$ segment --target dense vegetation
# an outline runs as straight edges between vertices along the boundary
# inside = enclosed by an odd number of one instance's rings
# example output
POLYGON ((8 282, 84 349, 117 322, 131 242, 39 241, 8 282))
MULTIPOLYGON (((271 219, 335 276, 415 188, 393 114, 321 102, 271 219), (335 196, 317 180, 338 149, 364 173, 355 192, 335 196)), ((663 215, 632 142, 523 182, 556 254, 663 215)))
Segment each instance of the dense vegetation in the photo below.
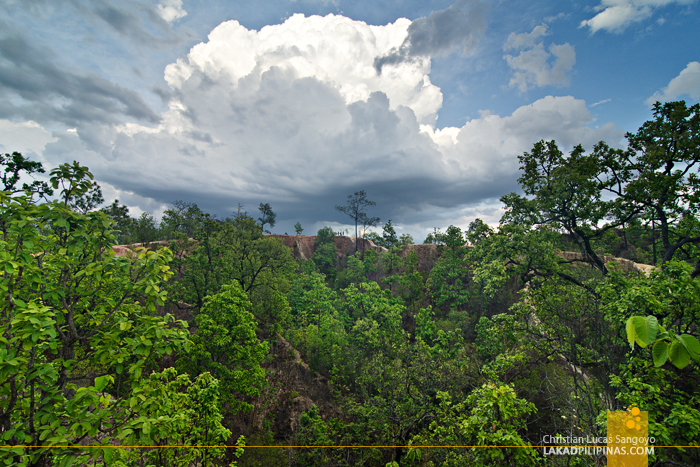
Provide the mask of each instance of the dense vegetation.
MULTIPOLYGON (((628 138, 628 148, 620 151, 600 142, 588 156, 580 146, 565 155, 553 141, 540 141, 520 158, 522 193, 502 196, 507 211, 497 230, 476 219, 465 232, 454 226, 432 232, 424 245, 413 245, 410 236, 398 237, 391 221, 370 237, 380 247, 339 255, 331 227, 319 230, 310 260, 294 259, 293 250, 263 232, 276 221, 270 205, 261 203, 258 220, 240 210, 233 218, 217 219, 190 203, 175 201, 158 226, 149 213, 134 220, 118 202, 96 211, 102 197, 88 169, 76 163, 62 165, 50 173, 50 182, 19 185, 21 177, 44 170, 18 153, 2 156, 4 188, 0 195, 0 317, 3 327, 0 350, 0 463, 25 466, 76 465, 166 466, 243 465, 362 465, 439 466, 606 465, 603 455, 544 457, 537 447, 545 435, 605 437, 605 411, 637 406, 650 413, 649 432, 659 446, 697 446, 700 439, 700 344, 697 340, 700 311, 700 177, 700 106, 676 102, 654 106, 654 117, 628 138), (114 255, 113 244, 146 243, 126 256, 114 255), (610 256, 656 265, 648 275, 610 256), (169 246, 148 243, 167 238, 169 246)), ((700 449, 657 448, 649 465, 700 465, 700 449)), ((359 225, 377 224, 364 210, 372 203, 361 190, 337 208, 359 225)))

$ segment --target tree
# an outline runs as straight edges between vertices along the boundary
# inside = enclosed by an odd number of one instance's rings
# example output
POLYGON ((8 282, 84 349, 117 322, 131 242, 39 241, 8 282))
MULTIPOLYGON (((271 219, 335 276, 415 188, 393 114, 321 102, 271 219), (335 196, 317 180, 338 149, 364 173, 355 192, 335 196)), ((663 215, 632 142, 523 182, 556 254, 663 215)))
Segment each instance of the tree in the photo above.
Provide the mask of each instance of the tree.
POLYGON ((330 282, 335 281, 337 257, 337 249, 334 242, 335 234, 330 226, 326 226, 318 231, 315 241, 314 249, 314 253, 311 259, 317 267, 319 271, 326 275, 330 282))
POLYGON ((494 233, 492 229, 480 219, 477 218, 469 224, 466 234, 467 238, 472 245, 475 245, 481 241, 487 238, 494 233))
POLYGON ((296 235, 302 235, 304 229, 302 227, 300 223, 301 222, 296 222, 294 226, 296 235))
POLYGON ((438 228, 434 227, 433 232, 429 233, 423 243, 424 244, 441 244, 442 242, 442 235, 445 235, 438 228))
POLYGON ((8 154, 0 155, 0 165, 5 166, 1 177, 3 185, 2 191, 10 192, 10 194, 15 194, 23 191, 28 194, 37 194, 41 197, 51 196, 53 191, 46 182, 36 180, 30 184, 23 184, 22 189, 17 189, 16 185, 20 178, 20 172, 24 172, 30 176, 34 173, 46 173, 40 162, 31 161, 22 156, 20 152, 13 152, 12 155, 8 154))
MULTIPOLYGON (((700 103, 687 108, 685 101, 655 103, 653 109, 654 118, 644 123, 635 134, 627 133, 628 146, 626 150, 612 149, 602 142, 595 147, 594 154, 600 160, 603 167, 598 179, 608 192, 619 198, 620 202, 627 207, 626 212, 635 211, 644 213, 646 219, 659 228, 662 245, 664 250, 661 262, 666 263, 675 257, 679 251, 689 256, 700 256, 689 252, 687 247, 700 244, 700 229, 697 222, 697 216, 700 209, 700 178, 698 172, 700 165, 700 103)), ((700 259, 696 264, 695 276, 700 275, 700 259)), ((621 218, 620 213, 615 213, 617 219, 621 218)))
POLYGON ((119 200, 115 199, 112 204, 100 210, 114 221, 117 234, 117 244, 124 244, 131 243, 132 233, 134 221, 129 215, 129 210, 127 206, 123 205, 119 205, 119 200))
POLYGON ((365 224, 365 226, 374 225, 379 222, 379 218, 369 218, 366 213, 366 208, 377 205, 376 203, 367 199, 365 190, 360 190, 352 195, 348 195, 348 204, 344 206, 335 205, 335 209, 345 214, 353 220, 355 227, 355 250, 357 253, 358 247, 358 225, 365 224))
POLYGON ((75 160, 72 164, 64 163, 52 171, 51 183, 54 190, 61 187, 61 193, 64 204, 74 211, 85 214, 91 211, 104 202, 100 187, 94 180, 87 167, 80 166, 75 160))
MULTIPOLYGON (((437 398, 440 403, 435 419, 424 434, 414 437, 412 441, 416 445, 429 445, 424 454, 431 465, 458 466, 468 465, 473 466, 514 466, 539 465, 537 453, 530 443, 524 440, 520 433, 526 429, 526 417, 537 411, 533 404, 518 397, 512 386, 497 381, 484 384, 470 393, 462 402, 454 404, 450 395, 445 392, 439 392, 437 398), (467 446, 480 445, 480 449, 445 449, 438 446, 467 446)), ((413 452, 420 448, 412 448, 413 452)))
POLYGON ((263 232, 272 233, 268 230, 264 229, 265 224, 269 224, 271 228, 275 226, 276 214, 273 212, 269 203, 260 203, 259 208, 260 213, 261 211, 261 217, 257 219, 260 221, 263 232))
POLYGON ((439 234, 438 240, 443 244, 438 246, 442 253, 430 272, 427 284, 432 294, 433 302, 439 309, 443 309, 445 313, 463 308, 469 300, 472 294, 469 286, 471 282, 469 275, 471 265, 465 258, 466 250, 464 237, 461 228, 451 225, 444 234, 439 234))
POLYGON ((169 250, 150 251, 140 250, 129 258, 115 256, 111 247, 116 236, 105 213, 94 211, 84 214, 70 210, 70 200, 78 198, 92 188, 88 169, 76 164, 64 164, 51 172, 51 183, 54 188, 62 187, 58 200, 39 205, 28 195, 13 196, 7 192, 0 192, 0 211, 5 212, 5 229, 0 240, 0 318, 3 344, 0 365, 0 423, 3 438, 2 457, 12 465, 27 466, 86 464, 90 458, 114 456, 113 446, 124 440, 136 444, 151 444, 151 427, 162 422, 149 407, 154 400, 167 405, 174 395, 157 391, 142 378, 143 372, 152 370, 163 355, 185 349, 190 343, 185 323, 155 313, 155 305, 165 300, 164 282, 172 275, 167 265, 172 256, 169 250), (82 443, 108 446, 104 449, 77 450, 64 447, 82 443))
POLYGON ((196 315, 197 335, 193 336, 193 345, 188 352, 181 357, 178 364, 184 371, 193 374, 201 372, 209 372, 218 380, 222 395, 221 399, 224 404, 229 404, 231 414, 244 410, 248 410, 254 407, 239 399, 238 395, 258 395, 262 386, 266 383, 265 370, 260 366, 268 350, 267 342, 260 342, 256 335, 256 321, 251 311, 252 305, 238 283, 234 282, 223 286, 218 294, 205 297, 203 309, 196 315))
POLYGON ((171 240, 179 236, 184 240, 195 237, 197 233, 202 227, 202 221, 204 213, 201 210, 195 203, 188 203, 181 200, 177 200, 173 202, 173 207, 164 211, 160 226, 161 231, 164 239, 171 240))
MULTIPOLYGON (((362 226, 362 236, 364 237, 367 232, 367 228, 372 227, 377 225, 380 220, 380 217, 369 217, 363 212, 360 217, 359 222, 362 226)), ((364 241, 363 243, 363 255, 364 253, 364 241)))
POLYGON ((283 325, 289 308, 281 300, 289 287, 289 282, 295 263, 290 249, 284 246, 279 239, 264 236, 260 223, 243 214, 233 219, 227 218, 222 222, 204 213, 201 220, 201 227, 195 237, 196 242, 177 242, 172 245, 177 254, 173 265, 177 271, 177 279, 170 286, 173 301, 201 311, 207 296, 219 293, 222 286, 237 281, 253 304, 253 313, 257 318, 274 327, 283 325), (273 307, 266 307, 271 299, 277 304, 273 307))
POLYGON ((567 156, 558 148, 555 141, 540 141, 534 144, 532 151, 519 157, 523 174, 518 180, 528 198, 512 193, 501 197, 501 201, 506 205, 506 213, 501 221, 532 226, 546 226, 558 230, 562 230, 576 242, 581 253, 581 260, 590 262, 605 275, 608 271, 603 260, 595 250, 593 242, 603 236, 608 230, 617 228, 639 213, 639 209, 634 206, 622 205, 615 200, 603 201, 603 191, 607 186, 596 179, 604 169, 595 157, 585 156, 583 147, 579 145, 567 156), (616 212, 616 219, 602 226, 600 222, 609 217, 610 212, 616 212))
POLYGON ((147 212, 143 212, 139 218, 133 220, 132 225, 132 240, 145 246, 151 242, 157 240, 159 236, 159 230, 156 221, 152 215, 147 212))
POLYGON ((408 234, 403 234, 399 237, 394 229, 391 219, 383 226, 383 232, 381 236, 373 232, 365 235, 365 237, 371 240, 377 245, 384 247, 388 249, 394 248, 398 248, 402 246, 412 244, 413 240, 412 236, 408 234))

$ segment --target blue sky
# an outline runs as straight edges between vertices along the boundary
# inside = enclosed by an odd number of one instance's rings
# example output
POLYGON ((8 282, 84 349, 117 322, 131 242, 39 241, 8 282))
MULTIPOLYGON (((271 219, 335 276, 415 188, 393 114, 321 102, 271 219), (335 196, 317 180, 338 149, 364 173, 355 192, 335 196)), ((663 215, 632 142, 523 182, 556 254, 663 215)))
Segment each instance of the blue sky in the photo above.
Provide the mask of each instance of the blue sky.
POLYGON ((499 196, 518 189, 518 157, 540 139, 555 139, 564 149, 580 143, 589 148, 602 139, 614 146, 624 145, 624 132, 634 131, 651 116, 652 101, 685 100, 692 105, 700 100, 700 17, 696 0, 496 1, 316 1, 104 0, 16 0, 0 4, 0 151, 20 151, 50 168, 75 159, 92 169, 108 201, 117 198, 136 215, 146 210, 159 215, 176 198, 191 202, 224 218, 241 203, 256 216, 259 202, 268 202, 278 214, 276 233, 290 232, 299 220, 308 234, 325 225, 346 229, 348 220, 332 208, 354 191, 363 190, 378 204, 371 213, 422 240, 432 227, 467 226, 476 216, 496 225, 501 213, 499 196))

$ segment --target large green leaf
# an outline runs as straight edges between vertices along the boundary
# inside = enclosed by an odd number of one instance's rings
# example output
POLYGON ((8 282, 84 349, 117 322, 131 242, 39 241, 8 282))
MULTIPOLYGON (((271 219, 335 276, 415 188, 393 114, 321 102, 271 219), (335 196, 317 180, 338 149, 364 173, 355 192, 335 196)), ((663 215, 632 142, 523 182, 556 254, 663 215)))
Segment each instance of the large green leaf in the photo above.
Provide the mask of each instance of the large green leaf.
POLYGON ((685 346, 680 343, 679 340, 674 340, 670 345, 668 349, 668 355, 669 359, 674 365, 680 369, 684 368, 686 366, 690 363, 690 355, 685 346))
POLYGON ((698 360, 700 357, 700 343, 694 336, 687 334, 681 335, 676 335, 676 337, 679 341, 685 348, 689 354, 694 360, 698 360))
POLYGON ((668 343, 664 341, 657 341, 654 345, 652 351, 654 365, 658 367, 662 366, 668 358, 668 343))
POLYGON ((636 317, 632 317, 627 320, 626 327, 627 337, 631 348, 634 349, 635 335, 636 337, 634 322, 634 318, 636 317))
POLYGON ((98 392, 102 392, 103 390, 107 385, 108 384, 113 381, 113 379, 110 375, 106 375, 104 376, 96 377, 95 380, 95 390, 98 392))
POLYGON ((634 341, 643 348, 653 343, 656 339, 659 327, 658 321, 656 317, 650 315, 645 318, 637 316, 633 316, 628 320, 626 325, 628 341, 630 342, 630 346, 634 349, 634 341))

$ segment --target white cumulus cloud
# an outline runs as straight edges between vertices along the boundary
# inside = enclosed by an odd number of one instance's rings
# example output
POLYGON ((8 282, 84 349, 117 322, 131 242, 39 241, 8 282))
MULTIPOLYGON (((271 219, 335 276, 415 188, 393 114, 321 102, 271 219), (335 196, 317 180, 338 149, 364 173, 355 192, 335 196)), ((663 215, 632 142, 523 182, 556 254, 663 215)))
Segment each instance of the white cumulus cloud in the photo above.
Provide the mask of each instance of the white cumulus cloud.
POLYGON ((592 34, 602 29, 609 32, 618 33, 623 31, 634 22, 638 22, 648 18, 652 15, 655 9, 674 3, 685 4, 691 3, 695 0, 604 0, 594 9, 599 12, 592 18, 581 22, 580 27, 588 27, 592 34))
POLYGON ((659 92, 659 90, 647 99, 646 103, 650 105, 657 101, 665 102, 674 100, 682 96, 687 95, 696 100, 700 100, 700 62, 694 61, 687 64, 685 69, 682 70, 679 75, 672 79, 666 87, 659 92))
POLYGON ((517 56, 508 54, 504 56, 510 68, 515 72, 509 83, 509 87, 517 87, 521 93, 534 86, 539 87, 551 85, 562 87, 569 84, 569 74, 576 62, 576 56, 574 47, 566 43, 560 45, 551 43, 546 49, 541 38, 549 34, 547 26, 543 24, 534 28, 532 32, 519 34, 511 33, 503 47, 504 51, 516 50, 521 52, 517 56))
POLYGON ((232 21, 221 24, 209 36, 208 41, 193 47, 187 56, 166 67, 165 76, 174 98, 157 126, 147 127, 134 123, 106 126, 80 126, 76 132, 55 134, 59 141, 47 144, 43 155, 53 163, 76 159, 89 166, 100 181, 110 185, 112 191, 136 204, 148 199, 153 207, 178 199, 196 202, 205 210, 228 216, 241 201, 252 211, 259 202, 271 202, 281 224, 290 211, 303 225, 337 218, 333 206, 344 202, 348 194, 363 188, 378 205, 375 215, 398 222, 426 227, 435 221, 435 214, 466 206, 483 206, 463 212, 497 213, 497 203, 487 206, 482 204, 517 188, 518 156, 539 139, 555 139, 565 148, 580 143, 589 146, 603 138, 612 144, 623 135, 611 124, 595 129, 589 127, 593 119, 584 101, 568 97, 546 97, 503 117, 486 112, 459 128, 435 129, 435 117, 442 104, 442 91, 430 82, 430 56, 393 65, 377 75, 373 61, 406 41, 410 21, 403 19, 384 26, 372 26, 340 16, 310 17, 295 15, 284 23, 254 31, 232 21))

